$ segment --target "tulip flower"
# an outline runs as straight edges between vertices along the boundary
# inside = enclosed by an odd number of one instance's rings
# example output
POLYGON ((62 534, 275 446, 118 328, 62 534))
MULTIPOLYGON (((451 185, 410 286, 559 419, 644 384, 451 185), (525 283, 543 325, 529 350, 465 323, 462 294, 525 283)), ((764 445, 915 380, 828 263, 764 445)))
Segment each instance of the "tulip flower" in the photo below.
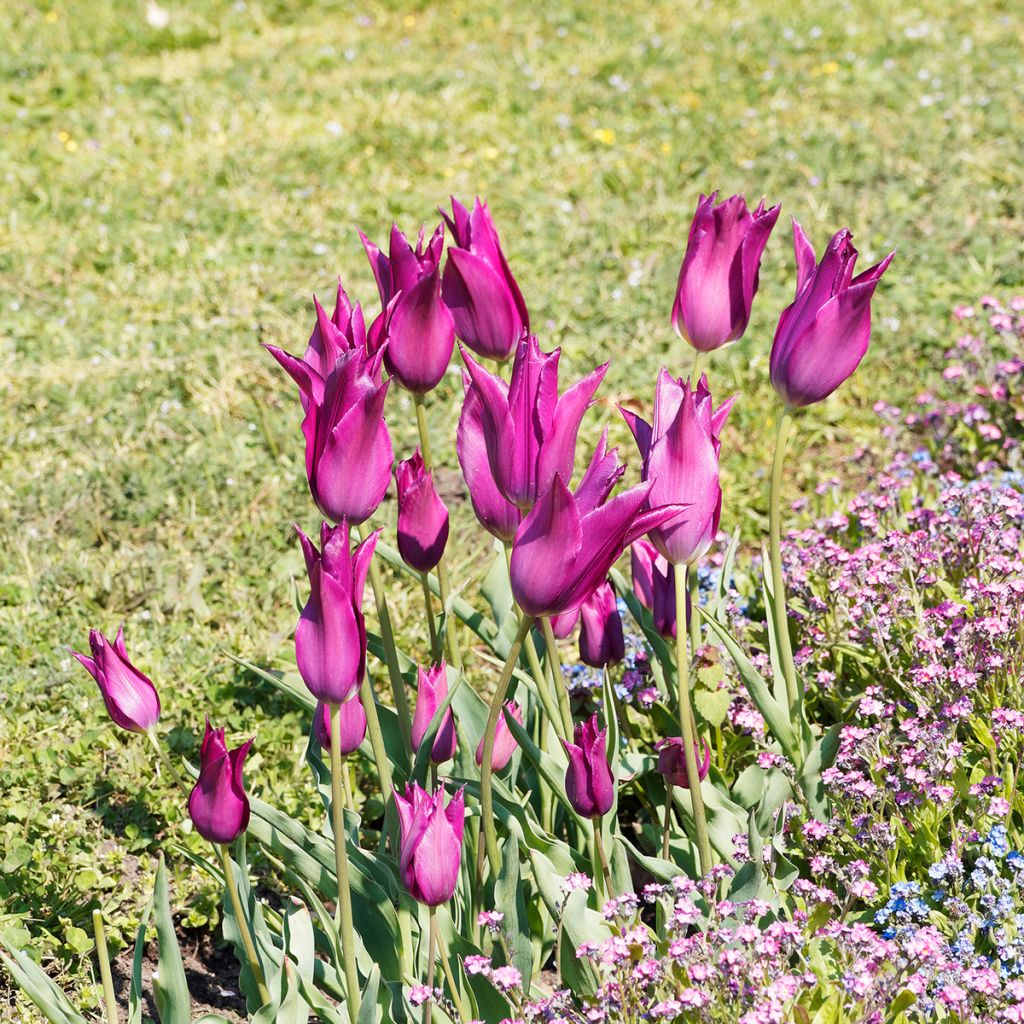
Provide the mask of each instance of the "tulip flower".
MULTIPOLYGON (((456 435, 456 451, 476 517, 485 530, 506 544, 511 542, 522 519, 522 512, 499 491, 490 467, 485 436, 483 405, 468 373, 463 372, 464 398, 456 435)), ((507 393, 507 385, 499 380, 500 387, 507 393)))
MULTIPOLYGON (((634 593, 642 605, 651 611, 654 627, 663 638, 675 638, 676 631, 675 568, 658 551, 651 542, 641 538, 631 545, 631 567, 634 593)), ((690 599, 687 593, 686 619, 688 623, 690 612, 690 599)))
POLYGON ((602 582, 577 609, 551 617, 552 632, 556 638, 564 638, 571 633, 577 622, 581 622, 579 645, 580 658, 583 663, 598 668, 622 661, 625 655, 623 627, 614 591, 608 582, 602 582))
MULTIPOLYGON (((354 753, 360 746, 365 738, 367 727, 366 713, 357 693, 340 705, 341 742, 340 751, 343 757, 354 753)), ((315 739, 323 750, 329 751, 331 746, 330 715, 330 706, 322 701, 318 701, 313 720, 313 730, 315 739)))
POLYGON ((120 627, 112 644, 97 629, 90 630, 89 639, 92 657, 73 651, 72 655, 89 671, 98 685, 109 716, 116 725, 128 731, 144 733, 153 728, 159 719, 161 707, 157 691, 151 680, 136 668, 128 658, 123 639, 123 627, 120 627))
MULTIPOLYGON (((412 748, 418 751, 430 723, 438 709, 448 695, 447 670, 443 662, 426 669, 418 668, 417 697, 412 724, 412 748)), ((453 715, 449 705, 443 716, 435 736, 429 759, 435 764, 440 764, 454 757, 457 741, 453 715)))
POLYGON ((437 386, 448 366, 454 347, 455 329, 453 316, 441 298, 440 260, 443 247, 443 225, 439 225, 428 243, 421 228, 415 250, 401 231, 393 224, 387 258, 362 232, 359 232, 377 284, 382 311, 370 327, 369 339, 372 350, 383 349, 385 366, 404 388, 418 395, 425 394, 437 386))
POLYGON ((700 352, 710 352, 742 337, 748 325, 753 299, 758 287, 759 270, 762 254, 780 211, 779 205, 766 210, 763 202, 750 214, 744 196, 738 195, 716 204, 718 192, 708 196, 701 195, 691 226, 685 255, 681 266, 672 313, 672 323, 679 335, 700 352))
POLYGON ((535 337, 531 335, 520 342, 517 348, 509 386, 485 370, 463 350, 463 356, 481 405, 483 431, 491 473, 499 491, 511 504, 529 510, 558 474, 567 482, 573 472, 576 440, 582 417, 607 370, 606 362, 558 397, 558 364, 560 352, 542 353, 535 337))
POLYGON ((631 575, 634 595, 641 605, 649 610, 653 607, 653 575, 654 561, 659 555, 656 548, 644 537, 634 542, 630 548, 631 575))
MULTIPOLYGON (((523 713, 521 708, 512 701, 506 701, 503 706, 505 712, 498 719, 497 727, 491 759, 492 771, 496 773, 502 771, 508 764, 517 747, 517 742, 508 725, 504 714, 511 715, 519 724, 523 725, 523 713)), ((478 766, 482 766, 484 741, 482 736, 475 753, 475 759, 478 766)))
POLYGON ((243 785, 243 763, 252 745, 251 739, 230 752, 226 746, 224 729, 213 729, 207 717, 205 731, 200 751, 200 770, 198 779, 188 799, 188 813, 196 829, 203 837, 216 844, 229 844, 246 829, 250 815, 249 801, 243 785))
POLYGON ((417 783, 413 783, 404 793, 394 792, 399 818, 401 837, 399 867, 403 883, 414 898, 429 907, 435 907, 448 901, 454 894, 459 875, 465 815, 463 789, 459 790, 445 807, 443 784, 431 795, 417 783))
POLYGON ((399 463, 395 469, 398 499, 398 513, 397 532, 399 550, 405 563, 422 574, 428 572, 437 565, 443 555, 449 532, 449 519, 448 510, 438 495, 434 486, 432 472, 425 469, 421 454, 418 448, 412 457, 399 463))
POLYGON ((615 783, 608 764, 606 743, 607 731, 598 727, 597 714, 584 723, 577 723, 574 732, 574 742, 562 741, 569 759, 569 765, 566 776, 566 794, 573 808, 582 816, 588 818, 600 818, 612 808, 615 796, 615 783))
POLYGON ((657 380, 653 426, 628 410, 621 410, 634 435, 643 460, 642 479, 652 484, 646 507, 652 508, 674 503, 685 508, 678 516, 651 531, 650 539, 661 554, 672 564, 691 564, 708 550, 718 530, 722 499, 719 472, 720 435, 734 400, 730 399, 715 409, 703 374, 695 390, 688 381, 676 380, 663 368, 657 380))
POLYGON ((454 318, 456 334, 470 349, 483 358, 504 360, 511 354, 529 328, 529 316, 519 288, 508 266, 486 204, 477 199, 471 212, 452 197, 452 218, 441 210, 455 243, 449 247, 443 278, 443 297, 454 318))
POLYGON ((366 654, 366 636, 362 605, 366 577, 379 533, 374 533, 350 552, 347 523, 333 528, 324 522, 321 529, 321 546, 320 550, 296 527, 305 559, 310 585, 310 596, 301 614, 295 633, 296 658, 300 675, 314 697, 325 703, 344 704, 360 687, 365 670, 366 654))
MULTIPOLYGON (((689 784, 683 741, 677 737, 663 739, 655 745, 658 752, 657 770, 665 777, 667 784, 686 788, 689 784)), ((702 751, 699 751, 695 742, 694 749, 699 779, 703 781, 709 773, 711 757, 711 751, 706 742, 702 740, 702 751)))
POLYGON ((846 228, 835 234, 829 243, 820 263, 816 265, 814 250, 799 224, 794 219, 793 227, 798 279, 794 302, 780 315, 770 358, 770 380, 783 402, 790 408, 803 407, 823 400, 853 374, 869 346, 871 327, 871 300, 878 283, 893 258, 894 252, 857 277, 852 277, 858 254, 852 243, 851 234, 846 228))

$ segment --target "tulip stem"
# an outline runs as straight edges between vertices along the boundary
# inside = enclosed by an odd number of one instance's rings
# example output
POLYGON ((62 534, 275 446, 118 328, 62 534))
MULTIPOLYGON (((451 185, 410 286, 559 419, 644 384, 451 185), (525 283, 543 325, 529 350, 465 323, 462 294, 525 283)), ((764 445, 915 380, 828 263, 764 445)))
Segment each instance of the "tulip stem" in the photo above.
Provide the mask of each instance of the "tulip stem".
POLYGON ((603 843, 602 832, 602 822, 600 817, 594 817, 592 822, 594 837, 594 845, 599 863, 594 865, 595 871, 599 866, 604 883, 606 898, 611 900, 614 896, 609 865, 603 843))
POLYGON ((235 877, 230 848, 228 844, 218 844, 227 889, 250 970, 256 983, 261 1005, 267 1005, 270 1001, 270 995, 256 950, 248 920, 244 912, 239 891, 235 877))
POLYGON ((695 660, 698 651, 702 644, 702 636, 701 621, 699 613, 699 580, 696 562, 686 567, 687 584, 689 599, 690 612, 688 622, 691 650, 691 660, 695 660))
POLYGON ((188 794, 189 790, 160 741, 154 729, 152 728, 145 732, 151 744, 155 749, 161 761, 167 769, 170 775, 179 788, 183 793, 188 794))
POLYGON ((564 733, 564 727, 560 712, 554 701, 548 680, 540 661, 535 645, 531 636, 527 636, 524 642, 531 671, 545 714, 560 737, 564 739, 571 739, 571 735, 567 737, 564 733))
POLYGON ((437 955, 441 963, 442 971, 450 989, 453 1002, 460 1020, 464 1022, 466 1017, 449 961, 436 918, 436 908, 431 907, 429 918, 432 935, 432 945, 436 950, 437 955))
POLYGON ((793 415, 787 407, 780 417, 772 467, 770 497, 770 563, 771 567, 775 632, 778 644, 778 655, 784 675, 791 720, 794 726, 798 725, 799 715, 799 695, 788 622, 785 579, 783 574, 781 548, 781 494, 783 482, 783 466, 788 442, 793 422, 793 415))
MULTIPOLYGON (((432 993, 434 985, 436 950, 435 946, 437 937, 435 922, 435 908, 430 906, 429 911, 428 944, 428 961, 426 986, 432 993)), ((432 999, 429 995, 424 1004, 422 1022, 428 1024, 431 1019, 432 999)))
POLYGON ((691 383, 694 388, 699 381, 704 354, 700 349, 695 349, 693 368, 691 378, 691 383))
POLYGON ((440 660, 440 654, 434 613, 432 603, 432 596, 427 573, 420 573, 429 633, 431 658, 434 663, 440 660))
POLYGON ((350 776, 349 771, 348 759, 347 756, 342 758, 341 771, 341 775, 344 798, 344 804, 345 808, 355 813, 355 808, 350 776))
POLYGON ((329 706, 330 718, 331 748, 330 752, 332 797, 331 802, 332 821, 338 894, 335 915, 335 924, 339 929, 341 935, 346 983, 346 1003, 351 1021, 355 1024, 359 1012, 360 994, 357 967, 347 849, 344 821, 341 740, 341 704, 331 702, 329 706))
MULTIPOLYGON (((680 619, 685 617, 686 587, 686 572, 676 565, 674 575, 677 615, 676 643, 677 653, 677 679, 681 735, 697 841, 701 873, 706 876, 712 866, 712 856, 696 755, 695 729, 690 697, 689 671, 686 650, 686 632, 680 619)), ((695 608, 690 615, 696 614, 695 608)))
POLYGON ((561 665, 550 617, 543 617, 541 621, 546 644, 548 665, 550 670, 553 684, 557 698, 566 740, 571 739, 573 735, 573 722, 568 691, 561 677, 561 665))
POLYGON ((666 802, 664 812, 662 849, 661 853, 662 859, 667 860, 670 854, 670 844, 671 814, 673 795, 673 784, 669 781, 666 786, 666 802))
POLYGON ((523 615, 515 639, 510 648, 490 705, 483 739, 480 800, 482 821, 485 835, 486 849, 492 873, 496 878, 500 867, 500 860, 493 808, 492 780, 493 772, 492 761, 497 725, 512 676, 523 642, 534 622, 533 616, 523 615))
POLYGON ((107 1024, 119 1024, 119 1014, 113 984, 108 950, 102 914, 98 909, 93 911, 92 916, 93 929, 104 997, 107 1024))
MULTIPOLYGON (((393 802, 391 798, 393 787, 391 765, 383 740, 383 735, 377 710, 375 691, 368 670, 364 675, 360 687, 360 698, 367 720, 367 728, 381 787, 382 797, 385 803, 385 826, 382 831, 381 846, 387 833, 387 819, 392 816, 393 802)), ((393 835, 392 846, 396 848, 393 835)))

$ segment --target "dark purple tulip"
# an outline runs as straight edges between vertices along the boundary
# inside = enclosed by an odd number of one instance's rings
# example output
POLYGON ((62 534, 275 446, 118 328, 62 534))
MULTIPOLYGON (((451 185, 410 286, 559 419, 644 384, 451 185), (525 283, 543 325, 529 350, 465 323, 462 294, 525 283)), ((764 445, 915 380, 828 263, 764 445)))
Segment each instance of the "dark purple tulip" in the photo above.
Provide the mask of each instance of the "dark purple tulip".
MULTIPOLYGON (((347 756, 355 752, 363 742, 367 728, 367 718, 359 696, 355 694, 340 705, 341 742, 340 746, 342 757, 347 756)), ((326 751, 331 749, 330 706, 320 700, 314 713, 313 724, 314 736, 321 748, 326 751)))
POLYGON ((360 232, 361 238, 377 284, 382 310, 371 326, 369 334, 370 344, 374 350, 383 349, 385 366, 404 388, 416 394, 424 394, 436 387, 448 367, 454 347, 455 327, 452 314, 441 298, 440 260, 443 247, 443 225, 439 225, 427 244, 422 227, 415 250, 399 229, 393 224, 387 257, 360 232))
POLYGON ((707 196, 701 195, 691 226, 685 255, 681 266, 671 320, 677 332, 697 350, 707 352, 739 339, 747 329, 753 300, 758 287, 759 269, 762 254, 780 211, 779 205, 766 211, 763 200, 751 215, 743 195, 735 196, 716 204, 717 192, 707 196))
POLYGON ((419 902, 434 907, 448 901, 454 893, 459 875, 465 815, 463 789, 459 790, 445 808, 443 784, 431 795, 416 782, 406 788, 404 794, 394 791, 400 821, 401 843, 399 866, 402 880, 410 894, 419 902))
POLYGON ((799 408, 823 400, 853 374, 869 346, 871 330, 871 300, 878 283, 893 258, 894 252, 856 278, 852 277, 858 254, 849 231, 845 228, 832 236, 820 263, 816 265, 814 250, 795 218, 793 227, 798 277, 795 301, 780 315, 770 358, 770 374, 772 383, 783 402, 790 407, 799 408))
POLYGON ((452 197, 452 218, 441 210, 455 244, 450 245, 443 277, 443 298, 452 312, 458 337, 479 356, 498 360, 507 359, 529 328, 529 316, 519 288, 509 268, 486 204, 477 199, 471 212, 452 197))
POLYGON ((463 350, 463 355, 474 387, 481 401, 483 429, 491 472, 499 491, 507 500, 523 509, 531 508, 557 474, 567 481, 571 478, 574 464, 576 439, 582 418, 607 370, 607 362, 558 397, 558 364, 560 352, 542 353, 535 337, 531 335, 520 342, 517 348, 509 386, 485 370, 463 350))
MULTIPOLYGON (((517 747, 517 742, 508 725, 505 714, 511 715, 519 724, 523 725, 523 713, 521 708, 512 701, 506 701, 504 705, 504 712, 498 719, 491 761, 493 773, 497 773, 503 770, 509 762, 517 747)), ((482 766, 484 740, 482 736, 475 753, 475 759, 478 766, 482 766)))
POLYGON ((215 844, 229 844, 247 828, 250 815, 249 801, 243 785, 243 763, 252 745, 252 739, 231 751, 226 748, 224 728, 213 730, 207 717, 204 737, 201 745, 199 777, 188 799, 188 813, 198 833, 215 844))
POLYGON ((614 591, 607 581, 596 588, 581 607, 581 628, 579 642, 580 660, 596 669, 623 661, 625 653, 623 626, 614 591))
POLYGON ((131 663, 126 652, 123 637, 123 627, 119 627, 115 640, 111 643, 97 630, 90 630, 89 639, 92 657, 73 651, 72 655, 90 672, 97 684, 111 720, 118 726, 129 731, 143 733, 154 727, 159 719, 161 708, 158 694, 153 683, 131 663))
MULTIPOLYGON (((675 568, 657 550, 651 542, 641 538, 631 546, 631 566, 634 592, 642 605, 651 611, 654 626, 660 635, 666 638, 675 638, 676 631, 675 568)), ((686 613, 688 623, 690 611, 690 598, 687 594, 686 613)))
POLYGON ((634 594, 641 605, 649 610, 653 607, 654 598, 653 593, 653 575, 654 561, 659 556, 657 550, 650 541, 642 537, 632 544, 630 550, 631 574, 634 594))
POLYGON ((333 528, 324 522, 321 528, 321 551, 296 527, 304 555, 310 583, 310 596, 301 614, 295 633, 296 658, 300 674, 313 696, 326 703, 344 703, 357 691, 362 682, 366 659, 366 631, 361 608, 366 577, 379 533, 373 533, 352 552, 349 547, 347 524, 333 528))
POLYGON ((562 741, 569 759, 569 765, 566 776, 566 794, 574 809, 583 817, 596 818, 603 816, 612 808, 615 796, 615 783, 608 765, 606 743, 606 730, 598 729, 597 714, 584 723, 576 723, 573 743, 562 741))
MULTIPOLYGON (((418 752, 432 718, 448 695, 447 669, 442 661, 437 665, 418 669, 417 696, 413 719, 411 736, 413 749, 418 752)), ((435 736, 429 759, 435 764, 440 764, 454 757, 457 745, 457 738, 451 706, 445 712, 435 736)))
MULTIPOLYGON (((668 784, 685 788, 689 785, 683 742, 679 737, 662 739, 656 746, 658 753, 657 768, 668 784)), ((706 742, 702 739, 702 752, 694 742, 694 752, 698 770, 698 776, 701 782, 707 777, 710 768, 711 752, 706 742)))
POLYGON ((448 510, 436 492, 431 471, 426 470, 418 448, 412 457, 398 464, 395 469, 398 499, 397 537, 399 550, 405 563, 419 572, 429 572, 440 562, 449 534, 449 519, 448 510))

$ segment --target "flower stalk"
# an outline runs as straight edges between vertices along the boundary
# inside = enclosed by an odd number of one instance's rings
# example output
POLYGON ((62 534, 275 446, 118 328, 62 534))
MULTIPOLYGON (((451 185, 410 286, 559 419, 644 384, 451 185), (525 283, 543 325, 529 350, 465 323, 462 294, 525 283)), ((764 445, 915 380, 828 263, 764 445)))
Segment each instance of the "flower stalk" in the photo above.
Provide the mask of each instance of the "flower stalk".
POLYGON ((244 912, 231 858, 230 846, 226 844, 216 844, 219 851, 225 878, 225 883, 237 923, 245 955, 254 978, 262 1006, 270 1002, 270 996, 249 925, 248 919, 244 912))
POLYGON ((570 703, 567 689, 561 677, 561 665, 550 617, 546 615, 542 620, 542 628, 545 639, 548 665, 557 701, 565 738, 573 736, 573 722, 570 703))
POLYGON ((114 990, 108 949, 106 941, 104 924, 101 910, 93 910, 92 917, 93 929, 103 991, 106 1017, 108 1024, 119 1024, 118 1009, 114 990))

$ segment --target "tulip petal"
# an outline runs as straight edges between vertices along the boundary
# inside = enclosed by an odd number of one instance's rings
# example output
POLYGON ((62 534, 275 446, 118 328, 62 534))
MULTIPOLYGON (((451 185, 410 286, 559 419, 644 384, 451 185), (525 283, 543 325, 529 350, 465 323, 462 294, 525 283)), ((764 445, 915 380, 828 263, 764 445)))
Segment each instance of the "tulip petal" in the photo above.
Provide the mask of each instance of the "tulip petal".
POLYGON ((416 394, 425 394, 437 386, 448 367, 454 347, 455 326, 451 312, 441 300, 440 276, 436 268, 433 272, 423 276, 407 290, 403 291, 387 326, 388 345, 384 354, 385 363, 390 371, 406 389, 416 394))
POLYGON ((503 360, 511 353, 524 332, 524 325, 506 281, 497 269, 484 259, 464 249, 450 247, 443 277, 443 297, 454 318, 455 332, 462 341, 481 357, 503 360))

